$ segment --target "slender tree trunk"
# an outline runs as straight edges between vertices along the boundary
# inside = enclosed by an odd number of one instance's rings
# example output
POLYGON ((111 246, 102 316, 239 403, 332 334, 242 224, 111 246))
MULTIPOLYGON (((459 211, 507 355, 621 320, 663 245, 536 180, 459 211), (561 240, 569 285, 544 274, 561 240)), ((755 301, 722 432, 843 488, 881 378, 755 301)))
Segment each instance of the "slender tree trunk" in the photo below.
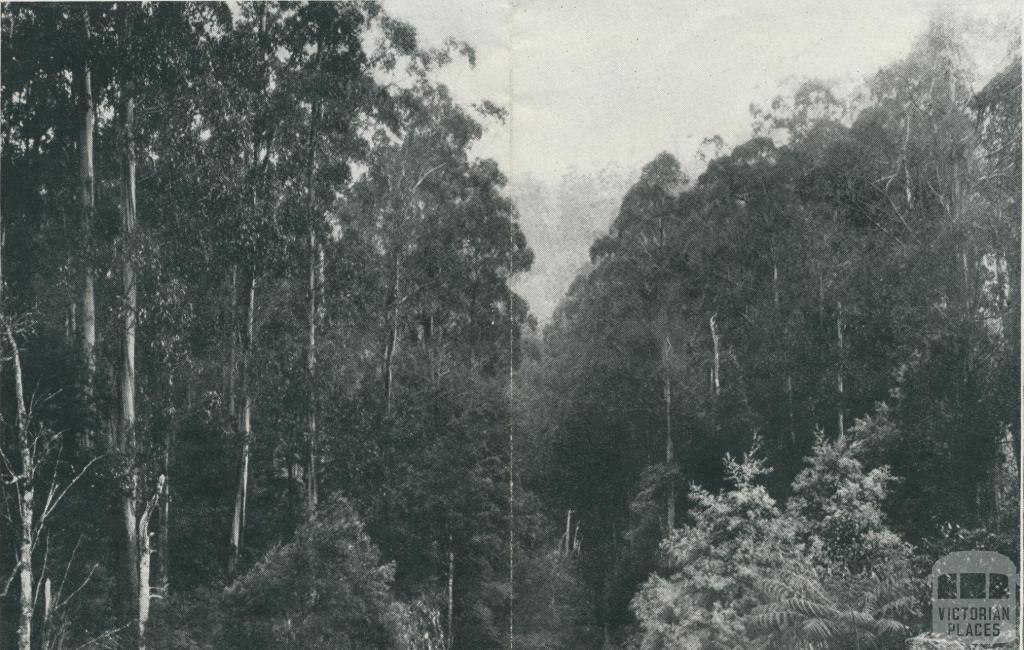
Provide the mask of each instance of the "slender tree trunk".
POLYGON ((964 294, 965 319, 969 323, 974 310, 974 284, 972 281, 972 271, 974 266, 971 262, 966 243, 961 246, 961 254, 964 294))
POLYGON ((713 391, 715 396, 720 395, 720 359, 719 338, 716 327, 716 315, 712 315, 709 320, 709 325, 713 346, 713 363, 712 367, 713 373, 713 391))
POLYGON ((844 354, 843 331, 843 313, 841 301, 837 301, 837 315, 836 322, 837 344, 838 355, 837 362, 837 416, 838 436, 845 436, 844 410, 845 404, 844 391, 843 362, 844 354))
MULTIPOLYGON (((963 153, 963 146, 961 142, 954 141, 951 145, 950 154, 950 197, 949 201, 950 211, 949 215, 952 224, 956 224, 959 219, 961 194, 961 164, 963 153)), ((957 102, 956 75, 948 74, 950 101, 955 110, 959 108, 957 102)))
POLYGON ((778 267, 777 263, 773 262, 773 275, 772 279, 773 295, 773 302, 778 314, 780 310, 780 298, 778 282, 778 267))
POLYGON ((436 344, 434 337, 434 310, 431 308, 428 318, 425 336, 425 348, 427 353, 428 367, 428 374, 430 378, 432 387, 436 388, 439 377, 438 375, 435 350, 436 344))
POLYGON ((34 519, 34 462, 32 442, 29 438, 28 419, 24 398, 23 378, 18 347, 12 330, 9 323, 5 323, 6 336, 11 347, 14 369, 17 437, 21 460, 21 475, 18 479, 20 490, 19 514, 21 521, 21 536, 18 555, 20 592, 19 596, 20 612, 18 631, 18 650, 31 650, 33 607, 34 599, 32 551, 35 544, 33 527, 34 519))
POLYGON ((570 551, 570 545, 571 525, 573 510, 568 508, 566 520, 565 531, 563 538, 563 542, 560 546, 560 551, 563 555, 568 556, 570 551))
MULTIPOLYGON (((33 543, 32 520, 33 498, 33 489, 27 481, 22 493, 21 502, 22 533, 19 551, 20 577, 20 616, 18 630, 19 650, 31 650, 32 623, 34 594, 33 589, 32 549, 33 543)), ((28 452, 23 445, 22 455, 23 463, 28 452)), ((26 467, 31 468, 31 460, 26 467)))
POLYGON ((393 367, 394 357, 398 341, 397 306, 390 317, 389 329, 385 352, 384 387, 385 414, 390 416, 393 388, 393 367))
POLYGON ((309 245, 308 324, 308 335, 306 355, 306 368, 308 388, 306 456, 306 488, 305 503, 307 516, 312 517, 316 510, 318 499, 317 475, 318 471, 317 401, 316 396, 316 337, 320 311, 318 296, 322 266, 322 249, 317 241, 315 230, 311 227, 309 233, 309 245))
POLYGON ((667 511, 666 523, 669 531, 674 530, 675 516, 675 482, 671 474, 674 463, 674 448, 672 434, 672 392, 669 366, 671 357, 672 345, 669 337, 666 333, 664 340, 662 352, 663 372, 663 393, 665 408, 665 422, 666 466, 670 474, 668 482, 667 511))
POLYGON ((396 249, 394 254, 393 289, 390 298, 391 303, 389 317, 387 339, 385 347, 385 354, 383 374, 385 415, 390 415, 393 390, 393 374, 394 358, 398 344, 398 332, 400 277, 400 270, 399 253, 396 249))
MULTIPOLYGON (((321 118, 322 102, 316 96, 311 107, 307 177, 307 209, 309 246, 308 291, 308 334, 306 354, 307 404, 307 427, 305 448, 305 503, 306 517, 311 518, 315 514, 318 498, 318 448, 316 378, 316 336, 320 310, 318 303, 319 278, 322 267, 322 249, 316 231, 318 224, 315 186, 317 166, 318 131, 321 118)), ((319 60, 323 50, 323 42, 317 42, 316 67, 319 71, 319 60)))
POLYGON ((793 379, 792 374, 787 374, 786 381, 786 387, 788 410, 789 424, 791 443, 795 445, 795 425, 794 402, 794 398, 793 379))
POLYGON ((911 133, 910 104, 905 105, 905 132, 903 146, 903 159, 905 190, 905 195, 908 211, 913 209, 914 205, 914 201, 909 164, 909 148, 911 133))
POLYGON ((453 631, 454 607, 454 551, 451 533, 449 531, 448 540, 448 548, 449 546, 448 559, 447 592, 447 647, 451 648, 454 642, 453 631))
POLYGON ((237 416, 236 405, 236 376, 238 365, 238 325, 237 306, 238 298, 237 265, 231 265, 230 326, 230 345, 227 387, 228 417, 233 419, 237 416))
POLYGON ((169 579, 170 543, 169 539, 170 491, 170 454, 173 443, 173 435, 169 430, 166 436, 163 463, 163 474, 165 478, 162 487, 159 524, 160 528, 158 539, 158 555, 159 565, 158 584, 165 597, 169 588, 169 579))
MULTIPOLYGON (((0 213, 0 319, 4 319, 3 298, 3 289, 2 256, 5 240, 3 225, 3 220, 2 213, 0 213)), ((0 396, 3 392, 2 387, 3 365, 4 364, 0 363, 0 396)), ((0 629, 6 629, 4 626, 2 607, 0 607, 0 629)), ((2 403, 0 403, 0 413, 2 413, 2 403)))
MULTIPOLYGON (((249 440, 243 430, 243 435, 239 473, 232 523, 230 543, 231 543, 231 553, 229 557, 229 574, 233 576, 237 573, 243 539, 246 514, 246 505, 248 482, 250 453, 249 440)), ((243 412, 242 419, 246 419, 247 414, 243 412)))
POLYGON ((973 318, 975 310, 974 291, 974 285, 972 278, 974 269, 968 249, 968 245, 965 241, 961 246, 960 256, 961 260, 964 293, 963 302, 964 312, 961 329, 964 342, 962 370, 962 379, 964 394, 969 396, 969 404, 973 405, 973 397, 971 393, 971 379, 973 372, 973 365, 972 352, 974 348, 974 337, 973 318))
POLYGON ((136 169, 134 143, 134 98, 129 94, 123 105, 124 157, 122 166, 121 209, 121 231, 123 247, 122 272, 124 299, 123 309, 122 364, 120 379, 121 415, 121 437, 119 451, 127 457, 131 466, 128 490, 122 497, 122 505, 126 538, 126 568, 129 593, 137 594, 140 587, 138 572, 137 506, 142 477, 136 462, 135 355, 137 300, 137 290, 133 260, 134 239, 137 225, 136 204, 136 169))
POLYGON ((47 649, 51 647, 50 641, 51 633, 51 619, 53 603, 52 600, 52 586, 50 578, 45 578, 43 585, 43 629, 42 648, 47 649))
POLYGON ((138 522, 139 554, 139 563, 138 570, 139 576, 137 634, 139 650, 145 650, 146 644, 146 631, 150 610, 151 595, 150 580, 151 559, 152 551, 149 525, 154 511, 159 501, 165 486, 165 476, 160 475, 157 486, 138 522))
MULTIPOLYGON (((789 362, 787 359, 787 373, 785 383, 785 388, 788 410, 791 444, 795 444, 795 429, 794 406, 793 383, 792 373, 788 371, 789 362)), ((773 289, 774 305, 777 317, 781 322, 783 319, 780 297, 778 265, 776 261, 773 265, 773 289)), ((783 320, 783 338, 787 347, 789 343, 789 331, 788 324, 783 320)))
MULTIPOLYGON (((666 528, 670 533, 675 527, 676 496, 674 470, 674 443, 672 435, 672 399, 671 368, 672 346, 669 334, 669 320, 666 304, 661 304, 661 322, 664 329, 664 335, 662 346, 663 395, 665 410, 665 460, 668 473, 668 480, 666 506, 666 528)), ((664 219, 659 219, 659 249, 664 250, 666 239, 666 232, 664 219)))
POLYGON ((251 395, 251 365, 252 361, 256 280, 255 269, 252 269, 249 281, 246 330, 241 368, 242 405, 240 419, 240 430, 242 441, 239 473, 230 539, 231 549, 229 560, 229 573, 233 575, 236 573, 243 541, 246 513, 250 453, 252 400, 251 395))
MULTIPOLYGON (((77 307, 77 300, 69 300, 66 308, 65 329, 65 340, 68 346, 72 347, 75 343, 78 330, 77 307)), ((65 229, 65 236, 71 234, 65 229)))
POLYGON ((165 478, 162 474, 157 487, 143 513, 139 511, 143 502, 144 476, 138 464, 138 442, 135 429, 136 421, 135 393, 136 383, 135 354, 137 318, 137 283, 133 260, 135 235, 137 227, 136 200, 136 170, 134 132, 134 100, 129 87, 124 105, 124 163, 122 181, 122 237, 124 246, 122 268, 124 299, 124 308, 121 386, 121 407, 122 451, 130 461, 132 466, 128 492, 123 499, 128 560, 128 582, 136 599, 137 643, 140 650, 145 647, 145 631, 149 616, 151 544, 149 532, 149 522, 163 490, 165 478))
MULTIPOLYGON (((91 72, 88 58, 84 57, 82 67, 77 70, 79 99, 81 110, 81 118, 79 136, 79 168, 81 209, 81 245, 84 250, 82 255, 81 334, 82 355, 86 372, 85 387, 87 400, 92 397, 96 370, 95 348, 96 334, 94 271, 92 267, 92 224, 95 205, 95 188, 93 155, 94 151, 95 110, 92 93, 91 72)), ((89 42, 90 30, 87 12, 83 10, 82 28, 85 42, 89 42)))
MULTIPOLYGON (((3 220, 2 211, 0 211, 0 318, 3 318, 5 313, 4 309, 3 298, 4 280, 3 276, 2 255, 6 241, 5 231, 3 225, 3 220)), ((0 413, 2 413, 2 398, 3 392, 2 388, 3 384, 2 380, 3 376, 3 364, 0 362, 0 413)), ((2 617, 0 617, 0 622, 2 622, 2 617)))

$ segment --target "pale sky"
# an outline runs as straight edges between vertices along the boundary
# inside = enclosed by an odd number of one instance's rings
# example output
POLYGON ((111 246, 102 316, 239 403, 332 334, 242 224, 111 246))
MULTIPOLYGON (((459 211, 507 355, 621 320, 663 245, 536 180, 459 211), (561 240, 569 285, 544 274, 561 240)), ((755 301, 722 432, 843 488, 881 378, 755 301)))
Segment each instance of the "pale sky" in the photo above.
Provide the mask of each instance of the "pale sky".
MULTIPOLYGON (((388 12, 415 25, 424 45, 438 45, 447 35, 470 42, 477 49, 477 67, 459 64, 441 74, 457 98, 469 104, 488 98, 512 111, 510 124, 491 126, 475 153, 497 159, 511 179, 513 197, 518 179, 555 189, 570 169, 592 174, 609 167, 633 172, 664 149, 676 155, 687 168, 695 168, 695 150, 705 137, 720 134, 728 147, 745 141, 751 134, 750 104, 763 104, 802 78, 820 78, 845 88, 853 87, 883 66, 905 56, 935 10, 946 6, 983 24, 1020 25, 1018 0, 962 0, 952 5, 931 0, 590 0, 569 3, 550 0, 383 0, 388 12)), ((572 242, 571 250, 545 239, 558 236, 544 220, 552 219, 550 212, 522 215, 522 225, 536 252, 540 267, 551 267, 541 255, 568 256, 583 263, 589 243, 572 242)), ((544 321, 571 277, 536 277, 538 270, 521 288, 544 321), (536 294, 542 284, 547 296, 536 294)), ((1004 64, 1009 38, 991 29, 970 48, 981 69, 989 75, 1004 64)), ((607 228, 608 209, 597 215, 582 215, 607 228)))

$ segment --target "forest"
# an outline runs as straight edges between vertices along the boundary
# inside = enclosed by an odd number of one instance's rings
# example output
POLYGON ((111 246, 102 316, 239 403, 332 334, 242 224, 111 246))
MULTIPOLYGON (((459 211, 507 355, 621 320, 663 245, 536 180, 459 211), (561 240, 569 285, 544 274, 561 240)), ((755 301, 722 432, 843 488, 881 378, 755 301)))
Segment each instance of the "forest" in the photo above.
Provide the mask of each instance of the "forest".
POLYGON ((2 145, 0 162, 0 647, 27 650, 74 648, 498 648, 747 649, 938 648, 929 636, 929 570, 951 550, 989 550, 1020 557, 1021 61, 1017 35, 999 72, 981 79, 963 45, 963 22, 937 14, 906 57, 875 72, 851 93, 811 79, 751 113, 753 138, 731 149, 711 133, 700 150, 705 168, 691 176, 670 152, 647 162, 546 326, 540 327, 514 283, 534 262, 504 170, 473 147, 514 109, 499 102, 460 103, 440 79, 446 67, 475 64, 474 44, 452 39, 434 48, 374 0, 342 2, 4 3, 0 28, 2 145))

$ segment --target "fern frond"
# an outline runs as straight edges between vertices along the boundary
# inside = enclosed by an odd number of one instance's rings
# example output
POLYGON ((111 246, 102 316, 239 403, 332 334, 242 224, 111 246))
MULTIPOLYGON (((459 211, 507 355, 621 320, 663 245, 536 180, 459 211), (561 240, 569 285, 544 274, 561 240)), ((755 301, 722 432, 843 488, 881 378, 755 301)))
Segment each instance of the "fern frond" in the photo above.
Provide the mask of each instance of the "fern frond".
POLYGON ((807 619, 801 626, 802 631, 808 638, 824 641, 832 640, 836 635, 836 629, 830 621, 815 617, 807 619))
POLYGON ((834 607, 807 599, 798 597, 787 599, 784 603, 789 609, 805 616, 812 617, 830 619, 836 618, 841 614, 834 607))

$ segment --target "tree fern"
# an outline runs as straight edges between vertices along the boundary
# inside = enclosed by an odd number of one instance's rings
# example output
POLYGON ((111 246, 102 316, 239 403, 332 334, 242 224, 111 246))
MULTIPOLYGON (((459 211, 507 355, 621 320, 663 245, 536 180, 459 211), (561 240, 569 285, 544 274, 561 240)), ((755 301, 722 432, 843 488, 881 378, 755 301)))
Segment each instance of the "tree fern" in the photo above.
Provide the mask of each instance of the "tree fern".
POLYGON ((694 485, 689 493, 695 504, 692 524, 673 531, 663 544, 667 575, 652 576, 633 600, 633 607, 641 626, 641 648, 752 648, 798 650, 844 650, 848 648, 897 648, 912 634, 910 623, 917 615, 916 585, 909 565, 910 547, 887 529, 880 510, 888 478, 884 471, 866 472, 845 442, 829 443, 820 437, 808 467, 797 479, 790 504, 784 512, 756 481, 768 471, 752 451, 739 460, 726 457, 727 473, 734 487, 716 495, 694 485))

